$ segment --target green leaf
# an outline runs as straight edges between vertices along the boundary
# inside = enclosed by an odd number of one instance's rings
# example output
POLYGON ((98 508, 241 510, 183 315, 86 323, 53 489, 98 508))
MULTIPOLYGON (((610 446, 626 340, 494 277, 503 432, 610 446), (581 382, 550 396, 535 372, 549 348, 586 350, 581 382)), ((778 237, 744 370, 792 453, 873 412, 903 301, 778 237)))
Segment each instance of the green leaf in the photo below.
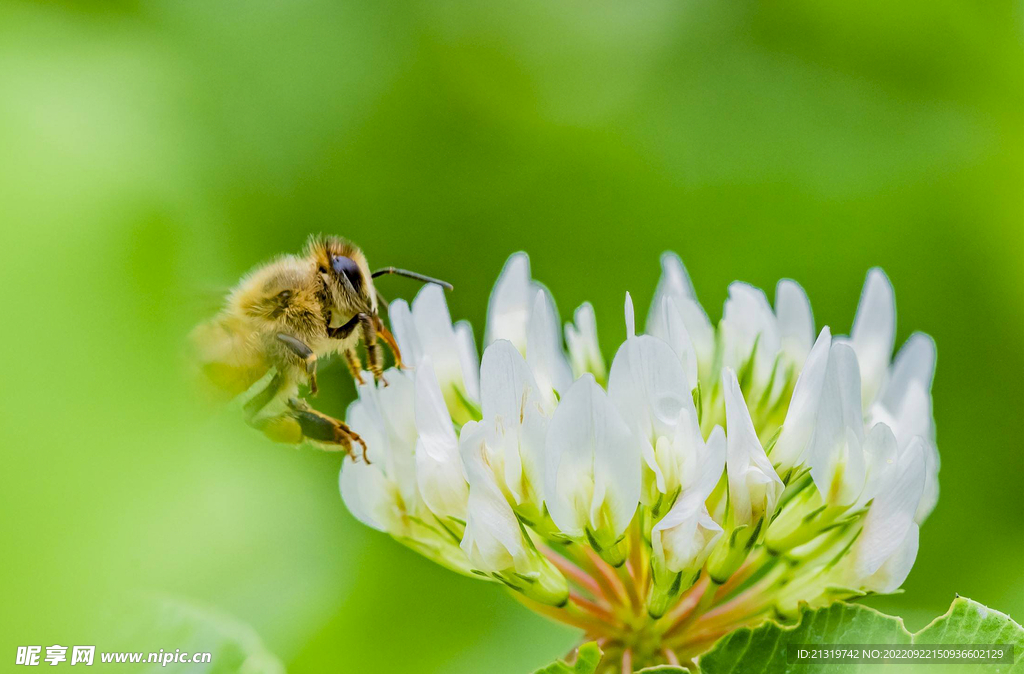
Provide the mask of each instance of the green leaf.
MULTIPOLYGON (((948 670, 952 673, 1024 674, 1024 629, 1007 616, 966 598, 957 597, 947 612, 915 634, 908 632, 901 618, 885 615, 873 609, 853 604, 837 603, 825 608, 805 611, 798 625, 782 626, 775 622, 769 622, 755 628, 740 629, 720 639, 711 650, 699 658, 701 674, 739 674, 750 671, 772 674, 796 673, 805 674, 852 674, 878 671, 886 665, 873 664, 787 663, 788 644, 935 644, 939 645, 1010 644, 1014 646, 1014 664, 958 664, 948 670)), ((937 662, 919 665, 900 664, 897 671, 901 674, 935 671, 937 662)))
POLYGON ((689 674, 689 670, 680 666, 666 665, 656 665, 638 670, 636 674, 689 674))
POLYGON ((589 642, 580 646, 577 651, 577 656, 574 666, 560 660, 535 671, 534 674, 594 674, 599 664, 603 654, 596 642, 589 642))

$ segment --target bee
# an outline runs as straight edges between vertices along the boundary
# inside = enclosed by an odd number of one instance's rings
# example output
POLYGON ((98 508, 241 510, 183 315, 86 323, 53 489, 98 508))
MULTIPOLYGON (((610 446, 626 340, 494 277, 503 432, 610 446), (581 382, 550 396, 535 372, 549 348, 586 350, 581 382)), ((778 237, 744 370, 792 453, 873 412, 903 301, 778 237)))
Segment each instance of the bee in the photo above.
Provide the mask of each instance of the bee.
POLYGON ((365 462, 366 443, 342 421, 315 410, 299 394, 300 385, 306 385, 312 397, 318 393, 316 373, 318 360, 334 353, 343 356, 355 380, 363 385, 363 365, 357 347, 364 344, 368 368, 377 384, 388 385, 383 376, 384 357, 381 341, 390 348, 397 367, 402 367, 400 350, 379 316, 379 307, 388 307, 372 280, 384 274, 396 274, 453 289, 447 282, 391 266, 371 272, 364 254, 356 245, 339 237, 311 236, 302 255, 283 255, 251 272, 231 291, 218 315, 194 328, 191 339, 199 367, 205 376, 219 391, 244 399, 242 406, 246 421, 276 441, 296 444, 308 441, 326 450, 343 451, 354 458, 353 443, 360 445, 365 462))

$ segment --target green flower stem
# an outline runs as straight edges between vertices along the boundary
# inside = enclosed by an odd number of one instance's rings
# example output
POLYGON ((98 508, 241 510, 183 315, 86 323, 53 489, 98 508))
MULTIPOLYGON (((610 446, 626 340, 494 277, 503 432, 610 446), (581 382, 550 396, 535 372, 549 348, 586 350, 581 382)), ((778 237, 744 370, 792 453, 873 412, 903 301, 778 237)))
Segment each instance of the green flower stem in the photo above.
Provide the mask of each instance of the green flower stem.
POLYGON ((625 627, 622 621, 607 608, 599 604, 589 600, 573 591, 570 591, 570 604, 567 606, 575 606, 587 613, 607 623, 619 625, 625 627))
POLYGON ((625 565, 617 567, 613 567, 627 593, 629 604, 636 615, 642 615, 645 611, 644 602, 638 594, 635 579, 625 565))
POLYGON ((630 525, 630 554, 629 569, 634 578, 637 592, 641 597, 646 597, 648 584, 650 580, 649 576, 650 564, 650 549, 644 540, 640 516, 638 515, 630 525))
POLYGON ((718 586, 712 579, 705 587, 693 609, 673 626, 664 635, 666 642, 670 641, 671 633, 684 632, 710 608, 713 606, 718 586))
POLYGON ((586 568, 606 592, 609 597, 615 597, 614 603, 618 603, 624 606, 628 606, 629 599, 625 587, 613 568, 604 561, 598 554, 588 547, 581 548, 575 544, 569 548, 575 552, 579 551, 577 558, 577 563, 586 568))
MULTIPOLYGON (((695 631, 724 624, 731 625, 752 615, 758 615, 771 609, 774 599, 772 588, 783 574, 774 570, 763 579, 731 600, 717 607, 703 615, 697 623, 692 625, 695 631)), ((681 624, 675 628, 675 632, 681 632, 686 626, 681 624)))
POLYGON ((716 601, 722 600, 736 590, 759 571, 761 570, 766 563, 772 563, 774 559, 769 556, 767 552, 763 547, 758 547, 744 562, 737 571, 733 573, 725 583, 719 586, 716 595, 716 601))
POLYGON ((678 657, 674 651, 668 648, 663 648, 661 652, 662 656, 666 659, 667 664, 674 666, 680 666, 680 661, 678 657))
POLYGON ((703 574, 699 580, 688 590, 683 594, 674 608, 659 620, 659 627, 663 626, 662 633, 672 630, 683 621, 696 609, 710 582, 708 574, 703 574))
POLYGON ((615 629, 621 629, 616 625, 607 623, 582 610, 571 602, 561 609, 535 601, 518 592, 512 591, 510 593, 518 601, 532 611, 545 616, 555 621, 583 630, 586 635, 604 635, 615 629))
POLYGON ((532 611, 545 616, 553 620, 582 630, 588 635, 603 633, 605 628, 598 622, 590 619, 571 615, 563 609, 559 609, 530 600, 520 593, 512 592, 511 594, 521 603, 532 611))
POLYGON ((632 663, 632 650, 628 648, 623 651, 621 665, 622 674, 632 674, 633 670, 632 663))
POLYGON ((542 543, 537 542, 537 548, 548 560, 572 582, 581 589, 586 591, 596 600, 600 600, 610 605, 615 600, 608 596, 599 583, 574 563, 542 543))

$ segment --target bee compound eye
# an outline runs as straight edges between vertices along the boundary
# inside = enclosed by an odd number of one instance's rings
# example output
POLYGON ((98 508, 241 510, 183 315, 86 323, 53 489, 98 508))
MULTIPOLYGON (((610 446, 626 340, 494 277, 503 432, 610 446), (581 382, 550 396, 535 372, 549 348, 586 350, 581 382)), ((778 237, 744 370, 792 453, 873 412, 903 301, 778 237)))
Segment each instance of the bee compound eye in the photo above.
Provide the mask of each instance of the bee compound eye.
POLYGON ((354 288, 358 288, 361 283, 361 276, 359 268, 356 262, 352 259, 346 256, 334 255, 331 259, 332 270, 339 276, 343 275, 347 278, 354 288))

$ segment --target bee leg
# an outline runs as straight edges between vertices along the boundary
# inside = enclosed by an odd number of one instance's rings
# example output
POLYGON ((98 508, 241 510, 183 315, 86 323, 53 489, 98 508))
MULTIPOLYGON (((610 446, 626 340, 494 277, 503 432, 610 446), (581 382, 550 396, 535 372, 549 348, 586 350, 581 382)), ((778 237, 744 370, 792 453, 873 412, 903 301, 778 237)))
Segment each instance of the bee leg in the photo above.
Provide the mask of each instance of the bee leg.
POLYGON ((316 375, 317 356, 310 347, 300 340, 290 335, 283 333, 277 333, 276 338, 304 363, 309 380, 310 391, 311 395, 317 395, 318 389, 316 375))
POLYGON ((359 324, 359 316, 358 314, 350 319, 344 324, 337 327, 328 327, 327 332, 329 337, 333 339, 345 339, 354 331, 359 324))
MULTIPOLYGON (((359 321, 363 339, 367 354, 367 363, 370 370, 373 373, 375 381, 383 381, 383 351, 380 345, 377 341, 377 326, 371 316, 361 312, 357 317, 359 321)), ((384 381, 385 386, 388 384, 384 381)))
POLYGON ((356 460, 352 452, 354 442, 360 445, 363 461, 368 462, 366 442, 343 422, 313 409, 300 399, 293 398, 288 401, 288 405, 291 410, 290 414, 298 423, 304 438, 320 443, 339 446, 341 450, 356 460))
POLYGON ((365 381, 362 377, 362 372, 363 368, 357 352, 354 348, 345 351, 344 354, 350 372, 357 383, 361 385, 365 384, 365 381))
POLYGON ((285 389, 288 382, 285 376, 279 372, 275 375, 267 386, 244 404, 243 411, 246 423, 260 431, 273 441, 291 444, 298 444, 302 442, 303 437, 301 428, 297 420, 293 418, 287 413, 270 416, 259 416, 260 412, 268 405, 272 403, 285 389))
POLYGON ((378 317, 376 323, 377 336, 381 338, 391 351, 395 361, 395 366, 399 369, 405 369, 402 359, 401 353, 394 337, 390 331, 386 328, 378 317))
POLYGON ((260 411, 270 403, 281 391, 285 383, 285 377, 278 371, 265 388, 250 399, 243 406, 243 412, 247 422, 254 426, 253 421, 260 411))

